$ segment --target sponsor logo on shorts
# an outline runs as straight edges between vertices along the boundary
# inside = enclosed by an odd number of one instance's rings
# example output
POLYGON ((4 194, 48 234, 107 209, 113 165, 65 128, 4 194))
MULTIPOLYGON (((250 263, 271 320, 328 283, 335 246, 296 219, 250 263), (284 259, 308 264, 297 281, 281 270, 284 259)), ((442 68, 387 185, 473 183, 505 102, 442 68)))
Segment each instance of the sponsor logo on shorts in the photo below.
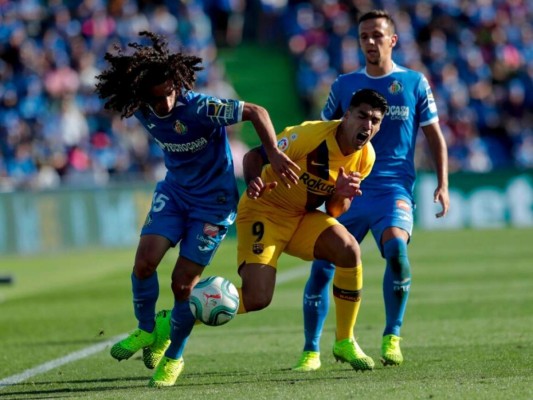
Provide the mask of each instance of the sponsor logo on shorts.
POLYGON ((217 236, 219 231, 220 230, 218 226, 207 223, 205 225, 204 223, 203 231, 204 235, 208 236, 213 238, 217 236))
POLYGON ((411 207, 410 206, 406 201, 402 200, 397 200, 396 202, 396 206, 401 209, 405 211, 411 211, 411 207))
POLYGON ((252 246, 252 250, 254 254, 262 254, 264 250, 264 244, 262 243, 254 243, 252 246))
POLYGON ((202 252, 206 252, 214 250, 216 247, 216 241, 208 237, 201 235, 197 235, 196 239, 201 243, 198 247, 198 249, 202 252))
POLYGON ((198 249, 203 252, 213 251, 217 245, 217 241, 216 239, 219 233, 220 228, 214 224, 205 223, 203 227, 203 235, 197 235, 196 238, 200 243, 198 249))

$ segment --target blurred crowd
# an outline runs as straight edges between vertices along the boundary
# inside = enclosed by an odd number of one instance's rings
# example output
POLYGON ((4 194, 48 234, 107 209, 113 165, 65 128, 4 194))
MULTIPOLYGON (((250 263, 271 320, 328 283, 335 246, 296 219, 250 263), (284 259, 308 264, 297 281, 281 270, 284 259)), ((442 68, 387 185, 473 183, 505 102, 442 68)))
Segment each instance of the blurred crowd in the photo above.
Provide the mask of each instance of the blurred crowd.
MULTIPOLYGON (((0 0, 0 191, 21 188, 53 188, 62 185, 101 185, 110 181, 159 180, 164 174, 161 151, 150 139, 134 118, 124 119, 105 111, 94 92, 95 76, 105 67, 103 55, 117 42, 123 46, 138 39, 138 31, 148 30, 167 35, 173 48, 195 53, 203 58, 205 69, 199 73, 196 90, 222 97, 238 97, 233 88, 225 79, 223 67, 217 62, 217 50, 220 45, 237 46, 247 35, 247 25, 254 28, 248 37, 267 41, 282 38, 295 60, 297 72, 295 86, 310 119, 318 118, 331 84, 337 75, 360 68, 365 63, 358 47, 356 21, 358 15, 373 8, 385 8, 395 17, 399 42, 393 57, 397 63, 424 72, 432 84, 439 108, 441 122, 450 150, 450 170, 483 172, 506 167, 533 168, 533 2, 526 0, 438 0, 416 1, 321 0, 309 1, 265 0, 15 0, 0 0)), ((246 149, 235 134, 233 145, 237 162, 246 149)), ((417 151, 419 168, 431 168, 424 151, 417 151)))
MULTIPOLYGON (((160 180, 165 172, 161 151, 134 118, 124 119, 103 109, 103 102, 94 94, 95 78, 105 67, 104 54, 118 44, 122 47, 139 40, 138 32, 148 30, 167 36, 172 50, 183 50, 203 57, 203 69, 198 75, 196 90, 220 97, 238 98, 233 88, 224 78, 224 70, 217 60, 216 34, 231 35, 220 39, 228 42, 240 40, 238 4, 232 3, 233 10, 225 0, 179 2, 174 0, 150 1, 120 0, 0 0, 0 192, 21 188, 53 188, 63 185, 90 186, 129 180, 160 180), (210 17, 209 12, 217 16, 215 25, 210 17), (230 18, 232 29, 227 28, 230 18)), ((242 153, 242 144, 236 141, 235 148, 242 153)))
MULTIPOLYGON (((449 147, 450 171, 486 172, 498 168, 533 168, 533 0, 437 0, 415 1, 320 0, 290 3, 285 19, 289 48, 297 63, 297 88, 310 118, 318 118, 331 84, 339 73, 347 73, 362 67, 364 63, 358 44, 356 22, 358 15, 373 8, 384 8, 392 15, 396 23, 399 42, 393 53, 395 63, 423 72, 430 81, 438 104, 441 125, 449 147)), ((425 149, 416 153, 419 169, 432 169, 432 164, 425 149)), ((426 147, 421 134, 418 146, 426 147)))

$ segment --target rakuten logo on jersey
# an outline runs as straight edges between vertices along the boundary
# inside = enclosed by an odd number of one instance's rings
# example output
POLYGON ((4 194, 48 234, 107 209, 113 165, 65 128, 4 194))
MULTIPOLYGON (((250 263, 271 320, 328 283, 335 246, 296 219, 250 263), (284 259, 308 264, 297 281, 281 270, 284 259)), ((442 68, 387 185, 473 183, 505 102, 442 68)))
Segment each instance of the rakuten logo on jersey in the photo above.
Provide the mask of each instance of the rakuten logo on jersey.
POLYGON ((335 190, 335 186, 327 181, 313 176, 308 173, 303 173, 301 177, 300 176, 300 181, 306 185, 308 191, 315 194, 326 195, 330 195, 334 194, 335 190))
POLYGON ((387 116, 392 120, 406 120, 409 118, 410 108, 407 106, 397 106, 391 105, 386 115, 387 116))

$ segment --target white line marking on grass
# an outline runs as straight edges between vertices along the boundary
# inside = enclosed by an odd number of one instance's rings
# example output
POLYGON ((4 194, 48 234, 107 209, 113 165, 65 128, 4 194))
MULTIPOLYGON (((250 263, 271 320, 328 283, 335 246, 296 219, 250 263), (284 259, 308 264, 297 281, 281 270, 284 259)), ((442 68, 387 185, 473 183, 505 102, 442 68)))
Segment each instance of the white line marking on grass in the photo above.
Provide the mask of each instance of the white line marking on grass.
POLYGON ((126 335, 122 334, 103 342, 69 354, 63 357, 53 360, 47 362, 18 374, 0 380, 0 390, 5 387, 19 383, 40 374, 44 373, 68 363, 82 359, 99 352, 103 350, 108 346, 125 337, 126 335))
MULTIPOLYGON (((4 378, 0 380, 0 390, 6 387, 20 383, 37 375, 45 373, 60 366, 88 357, 103 350, 108 346, 126 337, 126 334, 122 334, 114 337, 106 341, 69 354, 63 357, 52 360, 30 369, 26 370, 21 373, 4 378)), ((310 270, 310 263, 309 265, 293 268, 287 271, 277 273, 276 285, 280 285, 301 277, 306 276, 310 270)))

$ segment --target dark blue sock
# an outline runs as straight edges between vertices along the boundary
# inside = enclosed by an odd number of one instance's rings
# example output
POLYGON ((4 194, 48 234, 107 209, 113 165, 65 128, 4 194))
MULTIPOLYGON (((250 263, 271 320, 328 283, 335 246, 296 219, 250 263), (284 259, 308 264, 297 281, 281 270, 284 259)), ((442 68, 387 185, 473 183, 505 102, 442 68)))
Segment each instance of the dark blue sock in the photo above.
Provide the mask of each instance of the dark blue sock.
POLYGON ((159 292, 159 286, 157 272, 154 272, 154 274, 148 278, 143 280, 138 279, 132 272, 131 276, 133 297, 134 313, 138 321, 138 327, 148 332, 152 332, 155 325, 155 310, 159 292))
POLYGON ((312 265, 310 276, 305 287, 303 301, 304 325, 304 330, 305 340, 304 351, 320 351, 320 338, 324 324, 329 308, 329 284, 333 278, 335 271, 335 266, 323 260, 315 260, 312 265))
POLYGON ((408 298, 411 281, 411 274, 407 251, 407 243, 403 240, 399 238, 393 238, 385 243, 383 247, 383 253, 386 260, 386 267, 383 282, 383 293, 385 305, 386 319, 386 326, 383 335, 393 334, 400 337, 400 330, 402 325, 408 298))
POLYGON ((190 310, 188 299, 187 301, 175 301, 171 317, 171 332, 170 336, 171 340, 171 344, 165 353, 165 356, 175 359, 182 357, 185 346, 193 328, 196 320, 190 310))

